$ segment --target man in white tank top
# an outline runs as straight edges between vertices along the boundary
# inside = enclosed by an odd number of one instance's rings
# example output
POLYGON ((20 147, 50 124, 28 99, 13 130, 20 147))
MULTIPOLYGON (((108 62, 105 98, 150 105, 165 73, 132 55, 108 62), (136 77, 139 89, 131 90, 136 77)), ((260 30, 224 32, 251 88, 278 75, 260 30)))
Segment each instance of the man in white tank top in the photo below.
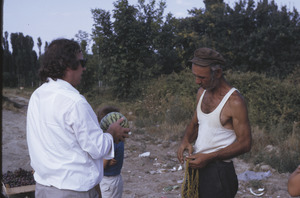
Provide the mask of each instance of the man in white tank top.
POLYGON ((231 198, 235 196, 238 188, 238 183, 233 164, 231 159, 237 156, 247 152, 251 149, 251 143, 252 139, 247 107, 243 97, 239 92, 228 83, 224 77, 222 68, 225 64, 225 60, 219 52, 208 48, 199 48, 194 53, 194 58, 189 62, 192 62, 192 71, 195 77, 195 81, 200 87, 197 94, 197 99, 198 105, 191 121, 186 128, 185 133, 177 153, 178 159, 182 164, 185 160, 189 160, 189 169, 190 175, 193 169, 199 171, 198 196, 202 198, 231 198), (188 156, 183 156, 184 150, 188 150, 188 156))

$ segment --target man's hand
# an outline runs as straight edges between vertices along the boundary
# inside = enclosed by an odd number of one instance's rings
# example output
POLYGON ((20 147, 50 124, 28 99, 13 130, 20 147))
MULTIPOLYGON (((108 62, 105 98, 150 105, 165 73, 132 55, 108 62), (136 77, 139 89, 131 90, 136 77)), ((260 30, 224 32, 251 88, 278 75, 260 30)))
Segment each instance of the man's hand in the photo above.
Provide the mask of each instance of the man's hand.
POLYGON ((197 153, 186 157, 186 160, 190 160, 189 163, 189 167, 194 168, 202 168, 206 166, 212 159, 212 156, 211 158, 210 154, 197 153))
POLYGON ((184 159, 183 154, 185 150, 188 150, 188 154, 191 155, 193 152, 193 147, 190 143, 183 141, 179 147, 177 152, 177 156, 180 163, 182 164, 184 163, 184 159))
POLYGON ((113 159, 109 160, 109 161, 108 165, 111 166, 115 165, 117 162, 117 160, 116 159, 113 159))
POLYGON ((130 130, 129 128, 125 128, 121 127, 120 123, 125 119, 123 118, 120 119, 116 121, 117 122, 111 124, 108 129, 107 132, 111 134, 113 137, 115 143, 119 143, 121 141, 125 141, 123 140, 126 140, 124 139, 129 137, 128 132, 129 134, 130 130))

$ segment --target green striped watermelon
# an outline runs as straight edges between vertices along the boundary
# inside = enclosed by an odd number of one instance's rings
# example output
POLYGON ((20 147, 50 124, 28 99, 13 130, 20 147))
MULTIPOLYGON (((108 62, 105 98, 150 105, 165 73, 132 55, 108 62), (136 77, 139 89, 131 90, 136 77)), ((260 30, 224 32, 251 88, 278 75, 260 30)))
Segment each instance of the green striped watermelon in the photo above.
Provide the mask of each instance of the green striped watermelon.
POLYGON ((101 119, 100 124, 101 129, 105 132, 109 128, 110 124, 114 123, 115 122, 123 117, 124 117, 124 119, 121 123, 121 126, 125 128, 129 128, 129 126, 127 118, 125 116, 118 112, 111 112, 101 119))

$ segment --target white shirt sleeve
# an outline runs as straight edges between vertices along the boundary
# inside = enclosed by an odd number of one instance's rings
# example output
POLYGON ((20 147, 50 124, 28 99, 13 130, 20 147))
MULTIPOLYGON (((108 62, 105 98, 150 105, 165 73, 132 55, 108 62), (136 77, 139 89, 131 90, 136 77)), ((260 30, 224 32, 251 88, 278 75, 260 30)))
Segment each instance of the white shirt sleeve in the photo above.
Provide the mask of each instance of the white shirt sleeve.
POLYGON ((74 104, 74 108, 72 108, 68 119, 66 120, 71 122, 69 126, 71 126, 74 132, 79 144, 83 150, 87 152, 94 159, 107 158, 109 159, 114 157, 113 137, 108 133, 103 133, 103 132, 99 125, 96 115, 90 105, 84 100, 79 101, 74 104))

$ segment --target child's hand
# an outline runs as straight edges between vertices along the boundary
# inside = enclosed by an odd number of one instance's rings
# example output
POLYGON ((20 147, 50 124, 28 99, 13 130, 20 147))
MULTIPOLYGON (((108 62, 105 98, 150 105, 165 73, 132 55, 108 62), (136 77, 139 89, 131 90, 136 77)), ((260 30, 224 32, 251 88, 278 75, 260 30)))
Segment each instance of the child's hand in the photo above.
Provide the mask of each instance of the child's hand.
POLYGON ((109 160, 109 164, 107 165, 111 166, 115 165, 117 162, 118 161, 114 159, 110 159, 112 160, 109 160))

